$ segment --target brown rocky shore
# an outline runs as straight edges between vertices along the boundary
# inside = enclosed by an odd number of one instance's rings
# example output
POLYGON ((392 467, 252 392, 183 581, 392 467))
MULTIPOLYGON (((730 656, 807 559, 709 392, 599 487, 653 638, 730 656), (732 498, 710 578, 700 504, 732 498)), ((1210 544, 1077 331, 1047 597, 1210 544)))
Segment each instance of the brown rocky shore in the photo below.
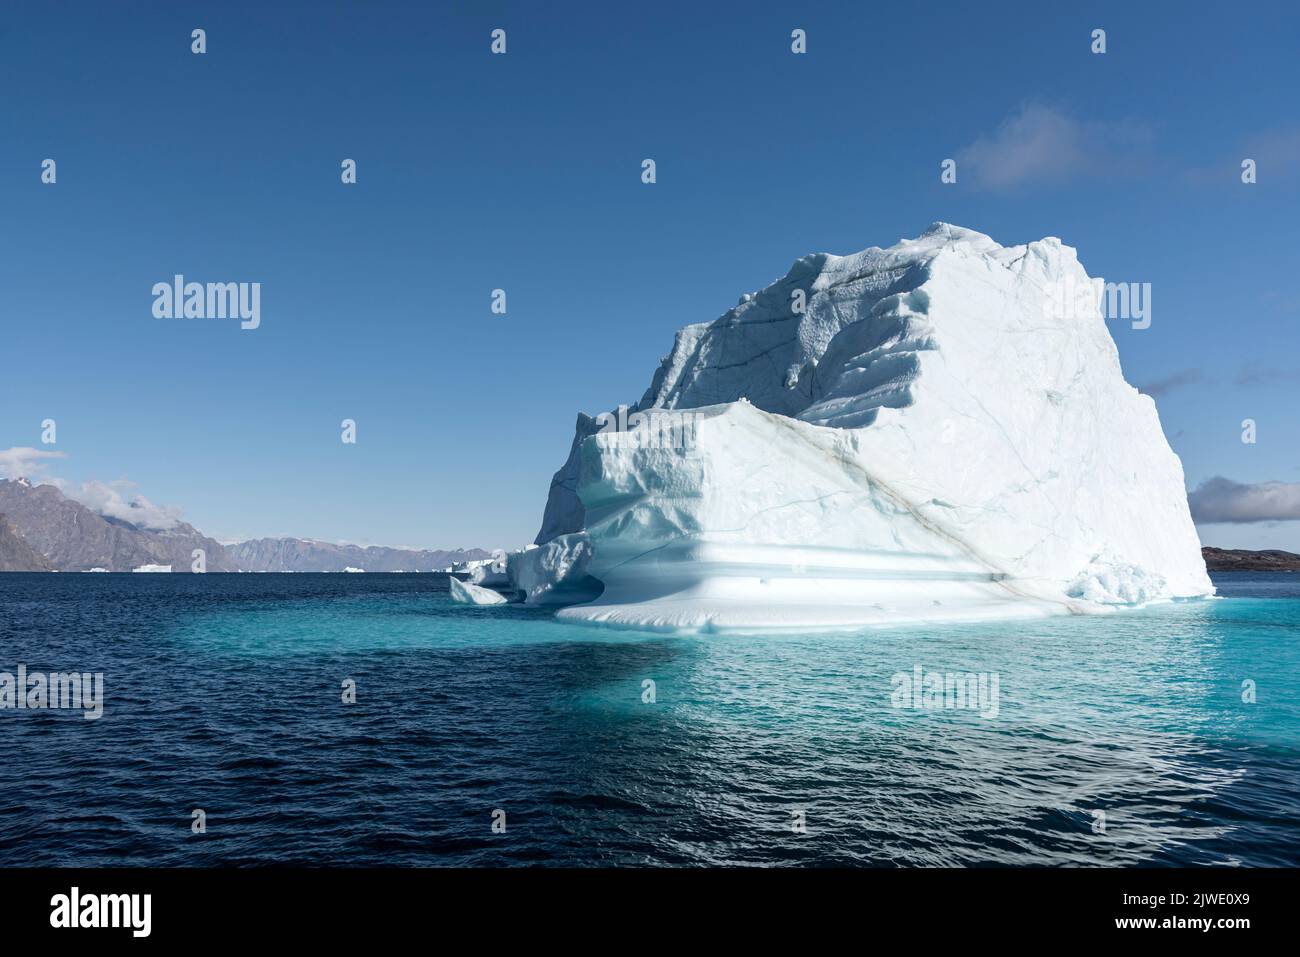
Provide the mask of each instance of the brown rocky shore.
POLYGON ((1235 549, 1223 549, 1212 547, 1203 547, 1202 552, 1208 571, 1275 571, 1300 570, 1300 554, 1279 550, 1263 550, 1259 551, 1235 549))

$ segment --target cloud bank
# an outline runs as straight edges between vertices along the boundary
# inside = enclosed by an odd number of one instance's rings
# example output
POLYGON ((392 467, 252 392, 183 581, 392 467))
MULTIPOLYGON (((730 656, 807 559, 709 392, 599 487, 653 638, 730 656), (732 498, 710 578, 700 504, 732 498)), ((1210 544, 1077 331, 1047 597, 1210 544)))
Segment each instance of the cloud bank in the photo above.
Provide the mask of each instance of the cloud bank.
POLYGON ((1154 398, 1158 398, 1178 389, 1205 381, 1205 375, 1201 369, 1192 368, 1179 371, 1163 379, 1138 386, 1140 391, 1154 398))
POLYGON ((1272 521, 1300 520, 1300 483, 1269 482, 1256 484, 1241 484, 1220 476, 1216 476, 1204 482, 1188 495, 1193 520, 1199 524, 1226 523, 1250 523, 1272 521))
POLYGON ((1242 159, 1255 159, 1259 183, 1274 183, 1283 188, 1294 188, 1296 171, 1300 171, 1300 126, 1289 126, 1259 132, 1239 141, 1231 153, 1218 158, 1210 165, 1193 168, 1185 172, 1185 176, 1192 184, 1237 187, 1240 183, 1242 159))
POLYGON ((1264 366, 1258 363, 1251 362, 1243 366, 1234 381, 1234 385, 1245 387, 1290 385, 1300 382, 1300 370, 1264 366))

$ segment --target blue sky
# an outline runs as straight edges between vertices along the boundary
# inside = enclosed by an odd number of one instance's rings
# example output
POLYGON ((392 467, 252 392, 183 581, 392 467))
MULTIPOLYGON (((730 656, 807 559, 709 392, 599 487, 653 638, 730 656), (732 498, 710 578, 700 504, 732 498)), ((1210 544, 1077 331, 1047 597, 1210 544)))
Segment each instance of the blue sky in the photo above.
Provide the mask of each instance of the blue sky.
MULTIPOLYGON (((1152 328, 1111 323, 1129 381, 1155 391, 1164 427, 1193 487, 1219 476, 1249 488, 1236 517, 1300 515, 1300 270, 1296 270, 1300 156, 1300 12, 1284 2, 1214 11, 1187 4, 1091 4, 1076 14, 1039 3, 925 5, 358 3, 8 4, 0 15, 0 275, 4 286, 0 445, 63 453, 22 467, 72 484, 96 481, 182 511, 185 519, 221 540, 268 535, 438 547, 520 545, 536 534, 550 476, 565 458, 576 414, 638 399, 680 325, 713 318, 810 251, 846 253, 916 235, 936 219, 971 226, 1008 245, 1055 234, 1077 249, 1091 275, 1152 284, 1152 328), (262 282, 262 328, 153 319, 151 287, 179 272, 191 280, 262 282), (940 184, 939 163, 957 157, 958 183, 940 184), (490 31, 507 29, 507 55, 489 53, 490 31), (1240 183, 1241 158, 1257 159, 1258 183, 1240 183), (342 159, 358 161, 358 184, 340 184, 342 159), (808 54, 789 52, 793 28, 807 30, 808 54), (507 290, 507 315, 490 313, 492 289, 507 290), (58 445, 41 446, 41 423, 58 422, 58 445), (42 159, 57 160, 57 184, 40 183, 42 159), (342 419, 357 420, 357 444, 339 441, 342 419), (190 53, 193 28, 207 30, 207 54, 190 53), (644 157, 657 160, 658 183, 640 183, 644 157), (1089 51, 1095 27, 1107 30, 1107 53, 1089 51), (1258 442, 1240 441, 1244 418, 1257 420, 1258 442)), ((1203 526, 1206 544, 1300 549, 1300 521, 1247 521, 1203 526)))

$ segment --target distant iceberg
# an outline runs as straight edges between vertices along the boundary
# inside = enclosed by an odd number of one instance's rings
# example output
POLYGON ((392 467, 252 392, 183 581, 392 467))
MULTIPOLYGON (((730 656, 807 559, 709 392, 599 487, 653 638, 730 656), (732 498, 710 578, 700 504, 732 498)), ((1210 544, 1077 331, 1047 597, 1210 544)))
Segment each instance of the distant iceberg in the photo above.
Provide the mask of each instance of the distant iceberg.
POLYGON ((789 273, 712 322, 684 327, 639 404, 596 418, 580 414, 569 458, 553 479, 537 546, 509 557, 508 582, 533 604, 561 604, 560 618, 643 628, 696 631, 850 629, 907 622, 1076 614, 1213 594, 1188 508, 1182 467, 1163 435, 1153 400, 1124 382, 1116 348, 1096 302, 1072 312, 1059 309, 1063 290, 1095 288, 1071 249, 1056 238, 1005 248, 979 232, 939 223, 914 240, 842 257, 819 253, 796 260, 789 273))
POLYGON ((132 569, 133 572, 142 573, 172 573, 172 565, 152 564, 145 564, 132 569))

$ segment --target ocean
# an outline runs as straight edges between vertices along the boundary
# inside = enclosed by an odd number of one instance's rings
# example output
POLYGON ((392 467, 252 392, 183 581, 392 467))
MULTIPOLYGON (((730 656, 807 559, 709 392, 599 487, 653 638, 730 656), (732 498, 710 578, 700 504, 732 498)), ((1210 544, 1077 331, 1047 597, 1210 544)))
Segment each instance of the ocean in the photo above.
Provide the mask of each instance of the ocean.
POLYGON ((0 866, 41 866, 878 865, 1300 865, 1300 574, 1236 573, 1214 575, 1223 598, 1106 616, 800 636, 670 636, 561 624, 543 610, 452 605, 443 575, 0 574, 0 671, 103 673, 102 716, 90 721, 78 708, 0 709, 0 866))

